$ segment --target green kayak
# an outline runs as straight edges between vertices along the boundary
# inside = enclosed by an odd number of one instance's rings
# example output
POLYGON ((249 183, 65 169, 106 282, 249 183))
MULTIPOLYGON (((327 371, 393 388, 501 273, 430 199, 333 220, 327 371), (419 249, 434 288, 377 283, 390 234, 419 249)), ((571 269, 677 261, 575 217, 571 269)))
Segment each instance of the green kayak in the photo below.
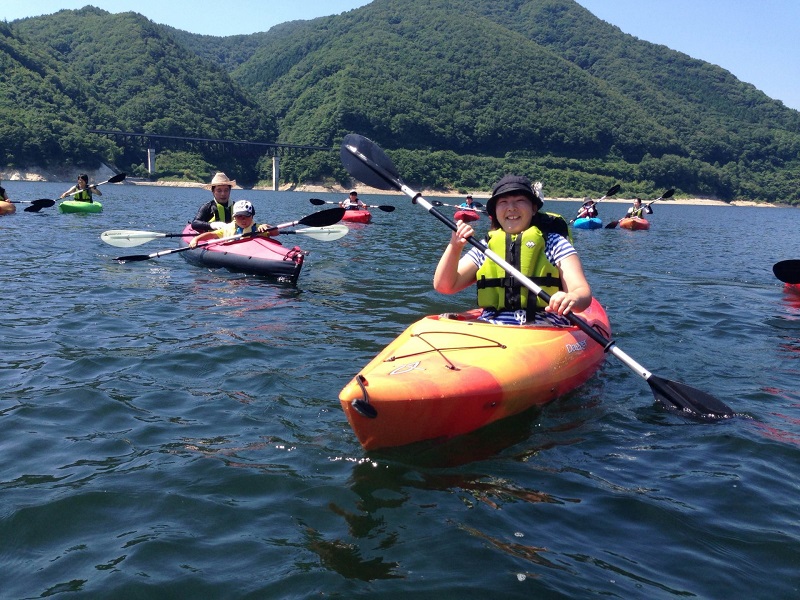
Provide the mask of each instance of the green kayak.
POLYGON ((98 213, 103 211, 102 204, 96 201, 90 202, 71 200, 65 200, 59 204, 59 210, 63 213, 98 213))

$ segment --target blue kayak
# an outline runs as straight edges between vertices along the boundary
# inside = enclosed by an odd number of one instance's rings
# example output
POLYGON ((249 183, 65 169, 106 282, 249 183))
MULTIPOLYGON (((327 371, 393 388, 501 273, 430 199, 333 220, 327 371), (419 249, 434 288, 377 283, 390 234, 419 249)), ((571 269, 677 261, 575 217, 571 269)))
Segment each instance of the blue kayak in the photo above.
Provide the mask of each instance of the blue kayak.
POLYGON ((573 227, 577 229, 597 229, 602 227, 602 220, 598 217, 594 217, 590 218, 581 218, 574 220, 573 227))

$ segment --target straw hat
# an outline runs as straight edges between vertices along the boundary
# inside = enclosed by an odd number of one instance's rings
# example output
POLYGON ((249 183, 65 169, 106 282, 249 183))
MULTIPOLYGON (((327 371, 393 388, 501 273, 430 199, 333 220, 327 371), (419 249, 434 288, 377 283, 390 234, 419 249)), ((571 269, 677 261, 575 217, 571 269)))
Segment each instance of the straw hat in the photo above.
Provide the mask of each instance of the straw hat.
POLYGON ((236 180, 230 180, 226 174, 222 172, 217 172, 212 179, 211 183, 204 186, 205 189, 211 189, 218 185, 226 185, 232 187, 236 186, 236 180))

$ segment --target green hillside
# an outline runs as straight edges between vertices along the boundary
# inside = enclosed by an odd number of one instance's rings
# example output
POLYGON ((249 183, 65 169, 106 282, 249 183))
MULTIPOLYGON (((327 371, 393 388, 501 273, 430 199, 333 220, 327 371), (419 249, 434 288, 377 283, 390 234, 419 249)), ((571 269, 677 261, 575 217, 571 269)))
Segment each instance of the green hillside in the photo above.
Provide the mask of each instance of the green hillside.
MULTIPOLYGON (((740 198, 800 204, 800 115, 722 69, 661 46, 641 41, 598 19, 572 0, 374 0, 370 5, 336 16, 286 23, 250 36, 201 36, 158 25, 135 13, 112 14, 90 7, 10 23, 0 58, 10 66, 0 76, 17 78, 0 92, 0 106, 9 121, 58 122, 57 134, 45 127, 15 127, 4 161, 19 165, 39 157, 76 162, 87 156, 104 157, 130 172, 143 169, 141 149, 123 148, 91 135, 74 142, 86 128, 117 129, 157 134, 327 146, 335 150, 283 160, 283 177, 294 182, 328 180, 348 184, 336 150, 344 134, 355 131, 374 139, 388 151, 409 183, 424 188, 487 189, 503 172, 522 171, 545 181, 548 195, 580 196, 601 192, 619 181, 627 194, 644 194, 674 186, 682 193, 729 200, 740 198), (16 106, 10 88, 42 90, 35 102, 16 106)), ((201 147, 165 155, 170 168, 158 175, 201 178, 215 168, 226 168, 245 181, 269 178, 264 160, 201 147)))

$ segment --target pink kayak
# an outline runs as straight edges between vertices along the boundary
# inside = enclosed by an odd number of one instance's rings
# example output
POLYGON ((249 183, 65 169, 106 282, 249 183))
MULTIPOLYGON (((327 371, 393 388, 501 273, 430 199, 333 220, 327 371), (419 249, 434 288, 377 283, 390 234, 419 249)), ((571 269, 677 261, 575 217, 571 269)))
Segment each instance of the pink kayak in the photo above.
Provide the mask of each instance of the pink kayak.
MULTIPOLYGON (((186 251, 181 254, 189 263, 210 268, 223 268, 235 272, 273 277, 282 282, 296 284, 303 264, 306 253, 296 246, 289 249, 276 240, 260 237, 253 237, 230 243, 215 244, 205 247, 186 251)), ((180 237, 180 247, 188 246, 191 236, 180 237)), ((198 235, 188 224, 184 229, 183 234, 198 235)))

